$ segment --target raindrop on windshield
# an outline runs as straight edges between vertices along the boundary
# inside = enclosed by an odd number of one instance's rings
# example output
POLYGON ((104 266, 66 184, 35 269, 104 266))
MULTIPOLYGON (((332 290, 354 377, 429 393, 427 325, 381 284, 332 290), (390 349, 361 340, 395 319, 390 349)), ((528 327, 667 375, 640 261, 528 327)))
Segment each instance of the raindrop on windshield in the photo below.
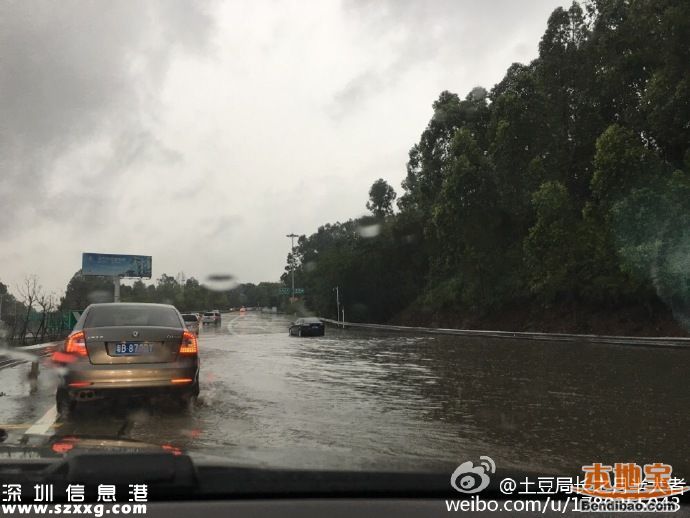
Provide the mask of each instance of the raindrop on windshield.
POLYGON ((365 226, 359 226, 358 231, 361 237, 366 238, 371 238, 375 237, 379 234, 381 229, 381 225, 379 223, 365 226))
POLYGON ((234 276, 230 274, 212 274, 207 276, 207 277, 203 283, 203 286, 211 290, 216 291, 226 291, 236 287, 238 283, 234 276))
POLYGON ((101 303, 112 302, 113 298, 113 293, 106 290, 91 290, 87 295, 87 299, 89 303, 101 303))

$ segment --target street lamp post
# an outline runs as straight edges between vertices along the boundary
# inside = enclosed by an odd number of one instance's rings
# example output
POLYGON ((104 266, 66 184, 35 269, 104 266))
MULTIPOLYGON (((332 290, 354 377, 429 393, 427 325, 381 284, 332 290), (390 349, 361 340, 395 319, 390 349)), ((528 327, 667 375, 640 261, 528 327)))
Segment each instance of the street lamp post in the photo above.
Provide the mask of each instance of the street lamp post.
POLYGON ((339 286, 336 286, 334 290, 336 293, 337 315, 336 313, 337 321, 338 323, 340 320, 340 305, 339 290, 339 286))
POLYGON ((295 262, 294 255, 294 238, 298 237, 298 235, 292 233, 285 236, 291 239, 291 253, 292 257, 291 266, 292 293, 291 302, 294 302, 295 296, 295 288, 294 275, 295 265, 294 260, 295 262))

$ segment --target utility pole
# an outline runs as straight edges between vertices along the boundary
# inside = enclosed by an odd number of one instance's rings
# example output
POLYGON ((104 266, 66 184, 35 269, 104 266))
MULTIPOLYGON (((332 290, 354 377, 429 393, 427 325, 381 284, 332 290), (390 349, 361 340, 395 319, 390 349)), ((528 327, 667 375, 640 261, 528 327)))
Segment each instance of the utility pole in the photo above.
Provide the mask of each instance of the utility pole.
POLYGON ((294 271, 295 267, 294 248, 294 238, 298 237, 298 235, 292 233, 285 236, 291 239, 291 266, 292 288, 292 293, 291 302, 294 302, 295 296, 295 292, 294 271))
POLYGON ((114 288, 114 302, 120 302, 120 277, 115 275, 112 279, 114 288))
POLYGON ((336 293, 337 313, 337 321, 339 324, 340 318, 340 305, 339 290, 339 286, 336 286, 334 290, 336 293))

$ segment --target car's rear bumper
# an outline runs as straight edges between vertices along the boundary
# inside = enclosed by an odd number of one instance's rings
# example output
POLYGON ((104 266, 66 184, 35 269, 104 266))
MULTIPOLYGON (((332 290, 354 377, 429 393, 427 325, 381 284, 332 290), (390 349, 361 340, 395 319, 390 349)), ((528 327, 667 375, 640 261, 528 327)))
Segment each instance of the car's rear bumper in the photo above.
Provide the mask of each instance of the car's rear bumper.
MULTIPOLYGON (((317 328, 305 327, 301 327, 301 336, 320 336, 324 335, 325 331, 324 327, 317 328)), ((298 334, 300 328, 296 327, 291 329, 291 334, 298 334)))
POLYGON ((134 389, 138 390, 157 389, 180 389, 191 386, 198 382, 199 364, 198 358, 185 358, 174 362, 166 363, 106 365, 96 365, 84 363, 76 363, 69 366, 61 381, 61 387, 70 391, 79 391, 83 390, 104 391, 134 389))

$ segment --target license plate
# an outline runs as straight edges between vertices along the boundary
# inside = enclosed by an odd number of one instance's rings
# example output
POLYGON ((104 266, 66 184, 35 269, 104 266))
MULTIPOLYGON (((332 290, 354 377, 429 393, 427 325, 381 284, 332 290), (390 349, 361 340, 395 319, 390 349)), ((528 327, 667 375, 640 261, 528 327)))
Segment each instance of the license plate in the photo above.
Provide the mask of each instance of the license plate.
POLYGON ((115 356, 122 356, 137 355, 148 354, 152 352, 152 344, 148 343, 132 342, 124 342, 115 344, 114 351, 115 356))

